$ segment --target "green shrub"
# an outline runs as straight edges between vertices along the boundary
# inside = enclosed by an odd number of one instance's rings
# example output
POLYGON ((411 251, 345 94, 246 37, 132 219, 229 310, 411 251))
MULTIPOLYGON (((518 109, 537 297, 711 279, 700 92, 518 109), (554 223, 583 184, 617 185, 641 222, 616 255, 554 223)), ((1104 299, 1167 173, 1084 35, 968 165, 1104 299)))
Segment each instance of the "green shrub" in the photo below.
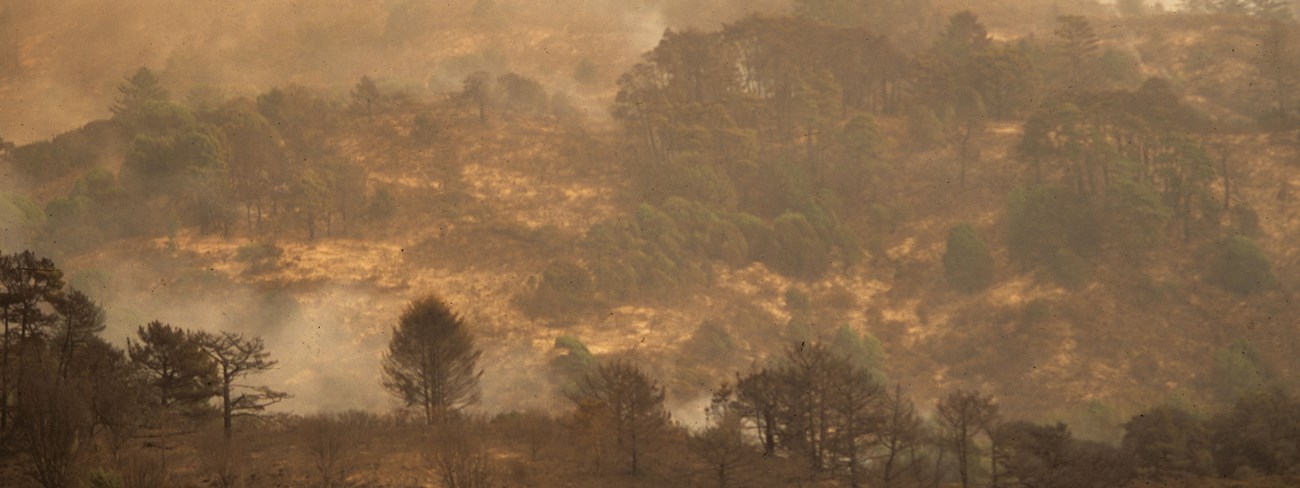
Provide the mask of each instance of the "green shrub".
POLYGON ((727 331, 717 324, 707 320, 699 326, 683 346, 683 351, 687 356, 689 362, 706 362, 712 364, 727 364, 734 358, 737 348, 735 341, 727 331))
POLYGON ((750 261, 766 262, 777 250, 775 231, 771 225, 760 218, 746 213, 738 213, 732 217, 733 222, 740 231, 745 239, 747 246, 748 257, 750 261))
POLYGON ((413 122, 413 127, 410 133, 410 137, 415 141, 422 144, 430 144, 437 140, 447 130, 444 126, 444 122, 431 113, 426 112, 415 115, 413 122))
POLYGON ((812 308, 811 299, 809 295, 794 287, 788 287, 783 295, 786 310, 793 315, 806 314, 811 313, 812 308))
POLYGON ((1270 258, 1262 251, 1252 239, 1242 236, 1234 236, 1220 242, 1217 247, 1216 255, 1212 262, 1211 277, 1213 283, 1225 289, 1241 295, 1247 295, 1273 287, 1277 283, 1270 258))
POLYGON ((247 265, 246 272, 250 274, 260 274, 275 270, 284 254, 282 249, 273 243, 257 243, 241 246, 236 253, 236 258, 247 265))
POLYGON ((801 211, 812 205, 815 200, 816 187, 812 176, 806 164, 781 161, 768 160, 760 162, 748 181, 745 193, 744 209, 766 218, 779 216, 786 212, 801 211))
POLYGON ((831 346, 832 351, 847 359, 853 365, 871 372, 876 379, 883 382, 884 378, 881 368, 884 362, 884 353, 883 346, 878 339, 867 332, 859 333, 847 326, 842 326, 837 331, 831 346))
POLYGON ((549 361, 549 366, 553 381, 557 384, 562 392, 567 394, 576 393, 578 388, 577 383, 587 374, 598 366, 598 361, 585 345, 576 336, 564 335, 557 338, 554 345, 554 349, 562 353, 549 361))
POLYGON ((907 120, 909 138, 914 146, 924 149, 932 148, 943 142, 945 129, 943 121, 932 110, 919 104, 909 111, 907 120))
POLYGON ((1050 264, 1056 257, 1060 249, 1067 249, 1081 255, 1096 248, 1099 241, 1099 232, 1096 216, 1086 200, 1066 189, 1048 186, 1036 186, 1028 188, 1017 188, 1008 196, 1007 215, 1007 244, 1011 258, 1027 264, 1050 264))
POLYGON ((737 193, 729 176, 720 166, 696 153, 688 152, 675 157, 671 162, 664 164, 647 163, 639 168, 639 187, 645 191, 645 196, 651 203, 658 204, 672 197, 679 197, 689 200, 725 207, 734 207, 737 200, 737 193))
POLYGON ((902 219, 900 213, 897 209, 877 203, 870 206, 869 211, 869 221, 871 225, 871 230, 875 233, 884 233, 891 234, 897 231, 901 224, 902 219))
POLYGON ((391 218, 396 212, 397 207, 395 200, 387 188, 378 188, 375 192, 370 201, 367 211, 367 215, 373 219, 378 220, 386 220, 391 218))
POLYGON ((1212 388, 1220 400, 1231 402, 1248 393, 1264 390, 1271 376, 1266 363, 1255 348, 1245 339, 1236 339, 1231 344, 1215 353, 1210 377, 1212 388))
POLYGON ((736 225, 703 204, 686 200, 678 197, 672 197, 665 202, 663 209, 674 221, 684 237, 684 245, 696 254, 725 262, 734 265, 741 265, 748 261, 748 247, 743 233, 736 225))
POLYGON ((1232 208, 1232 218, 1234 230, 1239 234, 1246 236, 1253 237, 1261 235, 1262 231, 1257 212, 1249 206, 1241 205, 1232 208))
POLYGON ((1131 257, 1139 257, 1158 245, 1162 239, 1163 231, 1171 216, 1171 210, 1163 203, 1157 190, 1150 183, 1138 182, 1131 179, 1124 179, 1108 188, 1106 196, 1106 228, 1109 241, 1120 248, 1121 253, 1131 257))
POLYGON ((4 229, 4 234, 0 234, 0 247, 11 249, 22 245, 30 239, 44 224, 44 213, 29 200, 18 194, 0 194, 0 228, 4 229), (18 237, 17 242, 9 242, 6 237, 11 234, 18 237))
POLYGON ((1060 285, 1071 289, 1081 287, 1091 276, 1091 265, 1086 260, 1070 249, 1061 248, 1057 253, 1051 264, 1050 268, 1053 279, 1060 285))
POLYGON ((87 488, 122 488, 126 486, 121 476, 115 472, 101 468, 97 468, 88 474, 84 486, 87 488))
POLYGON ((952 227, 949 232, 946 251, 943 257, 945 276, 949 284, 958 289, 967 292, 974 292, 986 288, 992 280, 993 270, 993 260, 986 245, 967 222, 952 227))
POLYGON ((778 252, 769 258, 769 264, 777 271, 788 276, 810 279, 818 277, 830 267, 831 245, 823 240, 806 216, 800 213, 788 212, 779 217, 773 222, 778 252))
POLYGON ((532 316, 556 316, 574 313, 592 305, 595 300, 596 288, 590 273, 578 263, 567 260, 556 260, 548 264, 535 288, 521 298, 520 305, 532 316))

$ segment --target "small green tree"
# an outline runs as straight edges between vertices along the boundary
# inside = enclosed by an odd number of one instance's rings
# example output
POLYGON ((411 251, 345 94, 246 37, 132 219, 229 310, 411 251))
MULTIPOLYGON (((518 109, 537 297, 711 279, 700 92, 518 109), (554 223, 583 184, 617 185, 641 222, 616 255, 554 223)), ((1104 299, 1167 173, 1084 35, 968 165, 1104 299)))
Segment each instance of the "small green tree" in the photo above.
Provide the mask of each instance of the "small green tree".
POLYGON ((965 292, 973 292, 981 290, 988 286, 992 279, 993 269, 993 260, 986 245, 969 223, 962 223, 950 228, 946 251, 943 258, 945 276, 950 285, 965 292))
POLYGON ((831 351, 837 354, 847 361, 853 367, 868 372, 876 382, 884 384, 884 374, 881 370, 885 359, 883 347, 879 340, 868 332, 860 333, 847 325, 839 328, 830 346, 831 351))
POLYGON ((1216 285, 1240 295, 1247 295, 1273 287, 1276 283, 1276 277, 1273 270, 1271 260, 1252 239, 1242 236, 1234 236, 1219 242, 1211 270, 1211 279, 1216 285))
POLYGON ((1096 248, 1100 239, 1100 232, 1096 214, 1086 198, 1065 188, 1039 185, 1027 188, 1017 188, 1008 196, 1007 213, 1007 238, 1008 254, 1012 259, 1025 264, 1051 264, 1061 249, 1068 249, 1078 254, 1096 248))
POLYGON ((363 76, 354 87, 351 94, 352 98, 352 104, 354 109, 365 113, 368 121, 373 120, 373 113, 375 106, 381 101, 381 94, 375 82, 368 76, 363 76))
POLYGON ((1246 339, 1237 339, 1228 346, 1215 353, 1210 379, 1215 392, 1222 401, 1233 401, 1247 394, 1264 390, 1271 376, 1267 365, 1256 349, 1246 339))
POLYGON ((147 105, 154 103, 166 103, 169 98, 169 93, 162 85, 158 77, 147 67, 141 67, 118 88, 120 94, 116 102, 110 109, 116 119, 129 124, 134 124, 147 105))

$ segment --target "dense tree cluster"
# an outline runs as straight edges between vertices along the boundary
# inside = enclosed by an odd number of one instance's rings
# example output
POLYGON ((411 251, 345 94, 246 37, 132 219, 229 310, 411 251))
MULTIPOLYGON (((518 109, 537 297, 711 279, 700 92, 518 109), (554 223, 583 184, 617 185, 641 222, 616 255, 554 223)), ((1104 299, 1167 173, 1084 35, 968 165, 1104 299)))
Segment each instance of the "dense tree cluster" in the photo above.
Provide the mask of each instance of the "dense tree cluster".
MULTIPOLYGON (((341 123, 344 111, 311 91, 295 86, 273 89, 255 98, 235 98, 213 106, 186 104, 173 99, 161 80, 149 68, 142 68, 123 83, 110 120, 94 122, 48 141, 16 147, 9 156, 17 167, 38 180, 49 180, 71 172, 84 172, 70 192, 45 204, 46 222, 31 233, 70 250, 115 238, 159 234, 179 225, 196 227, 200 233, 219 232, 229 234, 239 225, 251 233, 265 233, 281 228, 302 229, 311 240, 323 225, 326 234, 357 220, 367 209, 373 193, 364 169, 340 157, 326 141, 326 134, 341 123), (105 150, 115 148, 123 153, 120 171, 108 171, 105 150)), ((371 100, 363 109, 372 115, 383 100, 371 100)))
POLYGON ((107 315, 99 303, 81 291, 66 285, 63 272, 50 260, 28 251, 0 256, 0 319, 4 326, 0 342, 0 435, 6 439, 6 448, 0 455, 18 454, 29 477, 45 488, 76 486, 83 460, 95 457, 114 459, 131 440, 161 436, 156 444, 166 450, 168 433, 209 416, 222 418, 228 442, 234 418, 259 412, 287 395, 264 387, 250 387, 234 381, 274 366, 262 340, 229 333, 216 334, 181 329, 156 321, 140 327, 125 351, 101 338, 107 315), (215 413, 209 402, 219 397, 215 413))

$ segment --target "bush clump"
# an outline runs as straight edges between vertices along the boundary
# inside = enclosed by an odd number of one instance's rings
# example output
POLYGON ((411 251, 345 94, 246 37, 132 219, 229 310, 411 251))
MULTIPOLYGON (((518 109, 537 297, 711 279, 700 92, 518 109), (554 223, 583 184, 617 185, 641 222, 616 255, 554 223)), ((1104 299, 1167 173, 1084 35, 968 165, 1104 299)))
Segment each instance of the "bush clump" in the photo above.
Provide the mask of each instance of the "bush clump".
POLYGON ((1007 244, 1011 258, 1026 264, 1052 264, 1061 249, 1068 249, 1078 255, 1097 248, 1100 240, 1098 224, 1095 213, 1084 198, 1062 188, 1047 186, 1036 186, 1029 188, 1019 188, 1013 191, 1008 199, 1007 214, 1007 244))
POLYGON ((1252 239, 1242 236, 1233 236, 1220 242, 1217 248, 1211 271, 1211 280, 1216 285, 1240 295, 1247 295, 1270 288, 1276 284, 1276 277, 1274 273, 1271 260, 1252 239))
POLYGON ((1053 278, 1061 286, 1072 289, 1082 286, 1091 277, 1091 265, 1083 257, 1069 249, 1062 248, 1058 251, 1051 264, 1050 270, 1053 278))
POLYGON ((993 260, 986 245, 969 223, 962 223, 951 227, 943 260, 946 279, 951 286, 966 292, 974 292, 986 288, 992 280, 993 270, 993 260))

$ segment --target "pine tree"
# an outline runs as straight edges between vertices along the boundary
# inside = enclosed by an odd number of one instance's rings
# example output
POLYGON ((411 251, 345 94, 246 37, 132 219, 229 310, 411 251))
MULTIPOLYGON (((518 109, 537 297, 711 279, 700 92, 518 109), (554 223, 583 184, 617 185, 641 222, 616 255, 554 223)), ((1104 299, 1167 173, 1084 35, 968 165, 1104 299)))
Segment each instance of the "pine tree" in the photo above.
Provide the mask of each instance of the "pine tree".
POLYGON ((116 119, 132 123, 148 103, 155 102, 165 102, 169 100, 169 93, 162 85, 158 77, 147 67, 140 67, 135 74, 125 80, 124 84, 118 87, 120 95, 116 102, 110 109, 116 119))
POLYGON ((434 296, 426 296, 409 304, 393 331, 387 353, 383 360, 383 386, 409 406, 419 407, 423 411, 427 423, 433 426, 479 400, 478 384, 483 371, 476 366, 481 353, 475 346, 473 337, 461 317, 452 311, 446 303, 434 296))
POLYGON ((214 365, 202 348, 200 335, 158 321, 154 321, 137 329, 137 341, 128 340, 128 353, 133 363, 142 368, 149 377, 149 384, 153 387, 157 403, 164 408, 175 408, 183 411, 201 406, 216 393, 211 385, 217 384, 217 373, 214 365))

